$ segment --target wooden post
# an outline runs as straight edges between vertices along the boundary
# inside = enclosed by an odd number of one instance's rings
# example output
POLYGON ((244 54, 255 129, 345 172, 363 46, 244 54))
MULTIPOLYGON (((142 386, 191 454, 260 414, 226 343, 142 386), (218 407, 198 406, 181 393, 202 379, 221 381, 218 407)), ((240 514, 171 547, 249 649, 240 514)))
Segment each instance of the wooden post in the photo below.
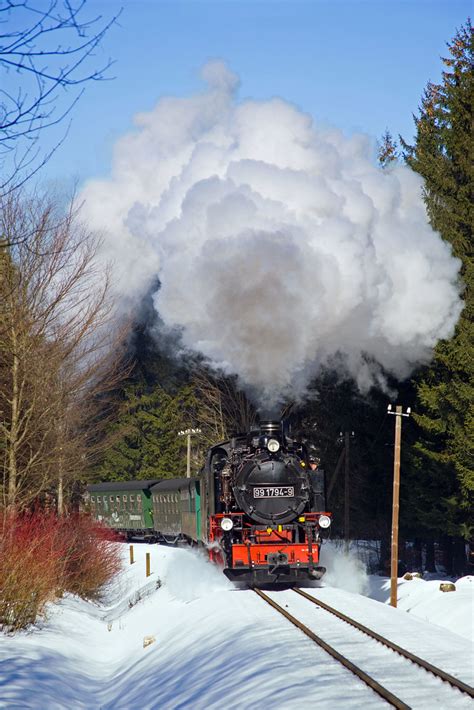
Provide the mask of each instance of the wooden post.
POLYGON ((146 577, 150 576, 151 573, 150 568, 150 554, 148 551, 146 554, 146 577))
POLYGON ((346 431, 344 438, 344 449, 345 453, 344 458, 345 465, 344 488, 344 526, 345 548, 346 554, 349 550, 350 538, 350 496, 349 483, 350 479, 349 458, 350 436, 350 432, 346 431))
POLYGON ((130 561, 130 565, 134 564, 134 550, 133 545, 130 545, 129 548, 130 561))
POLYGON ((186 435, 187 439, 187 454, 186 473, 186 477, 189 478, 191 477, 191 436, 194 434, 200 434, 201 430, 198 428, 194 429, 190 428, 188 429, 179 431, 177 436, 182 436, 186 435))
POLYGON ((330 482, 327 493, 327 499, 330 499, 336 482, 338 477, 341 466, 344 459, 345 453, 345 449, 342 449, 337 463, 336 468, 330 482))
POLYGON ((191 432, 189 431, 187 435, 187 464, 186 477, 189 478, 191 477, 191 432))
POLYGON ((395 427, 394 462, 393 475, 393 492, 392 515, 391 548, 391 589, 390 602, 391 606, 397 607, 397 592, 398 570, 398 544, 399 522, 399 501, 400 479, 400 465, 401 431, 402 406, 396 406, 395 427))

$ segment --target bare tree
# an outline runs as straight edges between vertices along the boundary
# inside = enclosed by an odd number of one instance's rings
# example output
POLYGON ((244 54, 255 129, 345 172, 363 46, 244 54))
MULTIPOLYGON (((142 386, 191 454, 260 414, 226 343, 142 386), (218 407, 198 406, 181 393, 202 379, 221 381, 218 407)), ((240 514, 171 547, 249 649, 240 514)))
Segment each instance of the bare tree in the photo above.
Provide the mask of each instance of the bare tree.
POLYGON ((98 241, 79 224, 73 204, 66 215, 59 214, 52 200, 27 197, 16 191, 0 199, 0 227, 5 239, 16 246, 0 250, 0 452, 3 468, 1 492, 4 505, 12 509, 26 505, 41 494, 57 487, 61 507, 66 482, 87 468, 94 445, 94 428, 98 423, 99 395, 116 386, 122 375, 121 331, 110 327, 112 305, 108 297, 108 276, 98 265, 97 256, 98 241), (26 240, 21 237, 26 232, 30 237, 26 240))
POLYGON ((47 0, 39 4, 36 0, 3 0, 0 4, 0 74, 3 78, 0 93, 0 191, 5 192, 21 185, 44 165, 63 140, 48 150, 40 151, 39 136, 43 131, 64 121, 78 100, 88 82, 103 80, 112 63, 109 59, 100 67, 94 66, 95 53, 108 30, 116 21, 120 13, 107 20, 99 16, 88 16, 86 12, 86 0, 47 0))
POLYGON ((233 433, 248 431, 257 420, 257 413, 254 406, 243 391, 238 388, 236 378, 212 373, 208 370, 202 369, 195 374, 194 383, 199 400, 199 423, 208 430, 210 439, 214 444, 216 440, 223 440, 233 433))

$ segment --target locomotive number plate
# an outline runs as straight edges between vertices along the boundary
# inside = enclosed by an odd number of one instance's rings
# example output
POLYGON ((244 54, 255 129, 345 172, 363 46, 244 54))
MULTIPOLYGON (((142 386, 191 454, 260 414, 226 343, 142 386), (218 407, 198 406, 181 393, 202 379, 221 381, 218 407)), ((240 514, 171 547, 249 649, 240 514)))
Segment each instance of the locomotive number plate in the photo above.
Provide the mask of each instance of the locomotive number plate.
POLYGON ((258 499, 267 498, 279 497, 288 498, 294 497, 294 486, 266 486, 264 487, 254 487, 253 492, 253 497, 258 499))

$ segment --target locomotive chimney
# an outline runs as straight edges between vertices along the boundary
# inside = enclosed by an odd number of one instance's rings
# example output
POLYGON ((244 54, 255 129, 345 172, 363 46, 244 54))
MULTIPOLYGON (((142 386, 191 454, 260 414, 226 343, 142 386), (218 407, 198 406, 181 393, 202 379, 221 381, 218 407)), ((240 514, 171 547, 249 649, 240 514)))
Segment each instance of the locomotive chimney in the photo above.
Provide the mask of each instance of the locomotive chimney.
POLYGON ((262 434, 265 434, 270 436, 280 434, 282 433, 282 422, 275 420, 260 421, 260 430, 262 434))

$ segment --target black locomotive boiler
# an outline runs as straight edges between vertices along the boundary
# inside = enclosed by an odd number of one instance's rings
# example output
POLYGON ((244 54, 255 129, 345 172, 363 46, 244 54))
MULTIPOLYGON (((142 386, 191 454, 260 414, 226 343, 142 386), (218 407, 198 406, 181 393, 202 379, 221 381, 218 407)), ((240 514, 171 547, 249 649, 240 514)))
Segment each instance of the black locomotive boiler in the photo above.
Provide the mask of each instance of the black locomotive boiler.
POLYGON ((280 421, 266 421, 261 423, 258 429, 213 446, 208 452, 201 483, 201 508, 203 520, 208 520, 206 540, 211 560, 224 565, 224 572, 230 580, 248 583, 295 583, 310 579, 320 579, 326 570, 319 563, 319 554, 323 536, 331 524, 331 516, 326 510, 323 472, 312 469, 305 444, 287 435, 280 421))

